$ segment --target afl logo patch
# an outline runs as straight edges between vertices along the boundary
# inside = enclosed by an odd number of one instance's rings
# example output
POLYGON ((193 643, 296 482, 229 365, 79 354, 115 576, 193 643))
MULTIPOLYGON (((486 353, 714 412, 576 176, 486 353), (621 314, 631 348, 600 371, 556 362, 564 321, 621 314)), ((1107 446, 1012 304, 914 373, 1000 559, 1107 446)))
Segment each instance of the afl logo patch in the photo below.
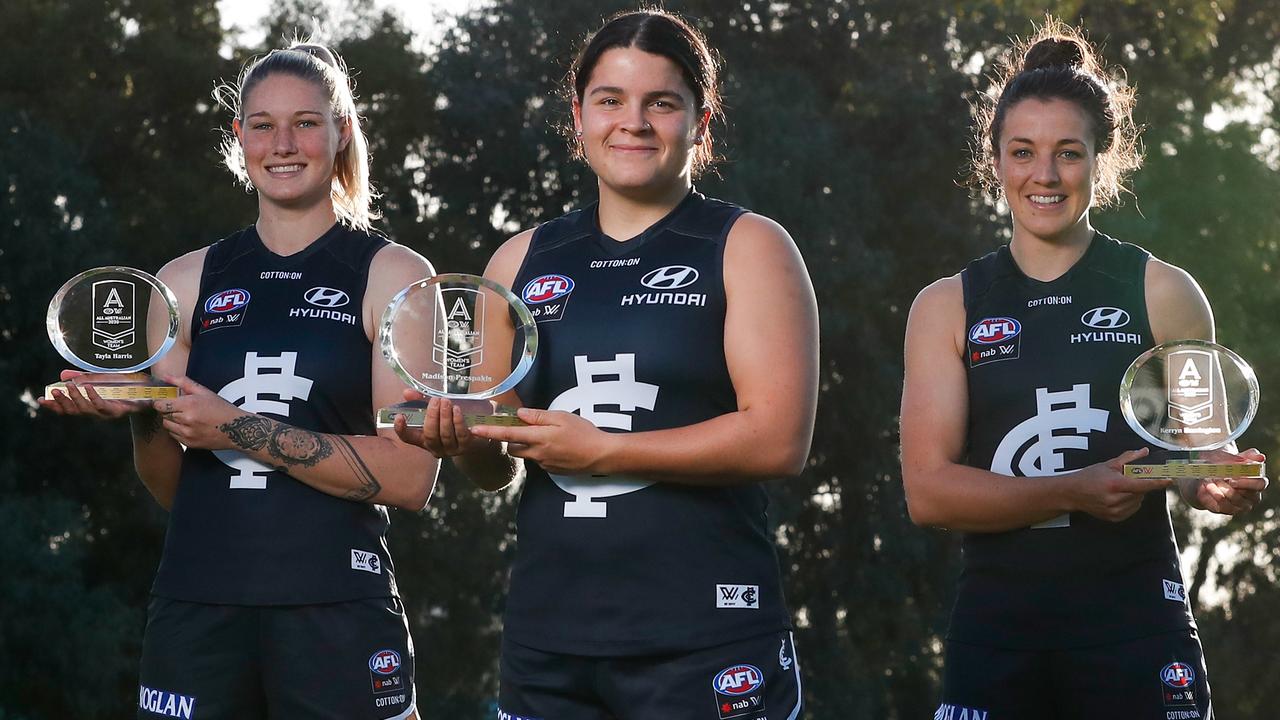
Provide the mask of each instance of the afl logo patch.
POLYGON ((1161 681, 1167 686, 1174 689, 1183 689, 1192 686, 1194 682, 1195 676, 1193 669, 1187 664, 1179 662, 1173 662, 1163 668, 1160 673, 1161 681))
POLYGON ((395 650, 386 649, 377 652, 370 657, 369 662, 369 667, 371 671, 379 675, 391 675, 399 671, 401 665, 401 659, 399 654, 395 650))
POLYGON ((304 294, 304 298, 309 304, 320 307, 329 308, 341 307, 346 305, 350 302, 350 298, 344 291, 326 287, 313 287, 304 294))
POLYGON ((569 277, 558 274, 547 274, 538 277, 527 283, 522 292, 522 297, 525 302, 531 304, 543 304, 561 298, 571 293, 574 288, 574 281, 569 277))
POLYGON ((239 289, 229 289, 217 293, 209 297, 204 304, 205 313, 214 313, 221 314, 231 312, 245 307, 250 302, 250 295, 247 290, 239 289))
POLYGON ((757 667, 747 664, 739 664, 725 669, 716 675, 713 681, 713 687, 717 693, 730 696, 740 696, 749 694, 761 688, 764 683, 763 675, 757 667))
POLYGON ((1081 316, 1081 322, 1087 326, 1099 329, 1116 329, 1126 326, 1130 320, 1130 316, 1128 312, 1122 309, 1114 307, 1098 307, 1088 311, 1081 316))
POLYGON ((1009 341, 1020 334, 1021 328, 1020 324, 1017 320, 1007 317, 999 317, 995 318, 986 318, 978 322, 969 331, 969 341, 984 345, 991 345, 1009 341))
POLYGON ((665 290, 673 290, 689 286, 698 280, 699 276, 698 270, 689 266, 677 265, 671 265, 658 268, 644 275, 641 280, 641 284, 652 289, 665 290))

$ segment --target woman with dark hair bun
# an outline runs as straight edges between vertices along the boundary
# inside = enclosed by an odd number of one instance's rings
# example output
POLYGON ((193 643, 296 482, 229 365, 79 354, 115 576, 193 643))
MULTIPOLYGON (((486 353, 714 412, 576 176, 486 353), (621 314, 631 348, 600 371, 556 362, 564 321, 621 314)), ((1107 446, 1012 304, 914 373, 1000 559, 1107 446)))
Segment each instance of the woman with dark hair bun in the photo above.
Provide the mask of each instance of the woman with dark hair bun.
POLYGON ((145 404, 103 400, 90 386, 41 403, 57 413, 102 418, 131 417, 137 474, 159 504, 172 513, 149 606, 138 692, 138 717, 243 720, 266 718, 397 720, 416 717, 413 648, 387 544, 388 506, 421 511, 432 492, 439 460, 373 425, 374 412, 400 398, 402 384, 383 360, 374 338, 382 310, 402 287, 433 273, 428 261, 371 230, 373 192, 369 186, 368 153, 345 66, 332 51, 317 44, 298 44, 270 53, 248 65, 238 83, 214 91, 233 119, 222 148, 225 164, 257 197, 256 223, 166 264, 158 274, 178 298, 183 324, 174 348, 153 367, 156 375, 180 387, 181 396, 145 404))
MULTIPOLYGON (((1171 480, 1124 476, 1121 468, 1149 451, 1120 415, 1119 381, 1130 362, 1149 347, 1174 339, 1214 338, 1213 316, 1201 290, 1188 273, 1092 228, 1089 211, 1117 201, 1126 176, 1141 164, 1132 117, 1133 92, 1104 69, 1080 31, 1050 19, 1034 38, 1015 46, 976 116, 973 183, 1002 197, 1012 216, 1012 242, 921 290, 908 317, 901 422, 903 477, 912 521, 963 532, 964 564, 947 639, 940 718, 1211 718, 1212 713, 1203 655, 1186 595, 1164 492, 1171 480)), ((1230 515, 1246 511, 1258 501, 1265 477, 1182 482, 1181 496, 1197 508, 1230 515)), ((1264 456, 1252 449, 1221 461, 1261 461, 1264 456)))
POLYGON ((568 78, 574 150, 598 176, 599 201, 514 237, 494 254, 485 275, 520 292, 538 320, 540 347, 531 373, 501 401, 518 406, 526 427, 465 427, 460 410, 446 401, 431 399, 423 433, 400 426, 402 436, 454 461, 478 485, 496 491, 526 473, 518 517, 518 541, 505 618, 498 717, 567 720, 684 718, 793 720, 800 715, 800 675, 766 513, 768 500, 761 482, 800 474, 809 452, 817 393, 817 314, 812 286, 795 244, 777 222, 694 191, 693 178, 711 159, 712 121, 720 114, 716 58, 700 34, 678 16, 657 10, 616 15, 586 42, 568 78))

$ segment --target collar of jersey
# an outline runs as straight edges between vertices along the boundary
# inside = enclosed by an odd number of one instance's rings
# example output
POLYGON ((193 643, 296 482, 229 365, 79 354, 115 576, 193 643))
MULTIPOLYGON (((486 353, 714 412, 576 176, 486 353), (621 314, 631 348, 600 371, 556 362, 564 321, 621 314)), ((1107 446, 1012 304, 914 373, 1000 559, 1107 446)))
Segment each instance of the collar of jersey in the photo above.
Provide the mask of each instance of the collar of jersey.
POLYGON ((1104 245, 1104 235, 1096 229, 1090 239, 1090 244, 1086 251, 1070 268, 1053 280, 1043 281, 1030 277, 1023 272, 1014 259, 1009 244, 1005 244, 1000 247, 998 252, 1006 273, 1013 275, 1026 284, 1041 288, 1048 288, 1056 285, 1069 283, 1078 273, 1083 272, 1092 264, 1096 256, 1101 252, 1100 248, 1104 245))
POLYGON ((340 221, 336 223, 324 233, 300 251, 286 256, 277 254, 266 247, 256 229, 256 225, 251 225, 248 229, 249 235, 248 239, 252 246, 270 259, 277 265, 294 266, 302 263, 321 250, 346 230, 340 221))
POLYGON ((666 215, 632 238, 619 241, 607 235, 600 229, 598 217, 598 200, 584 215, 584 220, 590 223, 591 232, 595 236, 597 244, 607 256, 618 257, 631 253, 646 243, 648 239, 658 234, 669 226, 698 199, 704 197, 691 187, 690 192, 666 215))

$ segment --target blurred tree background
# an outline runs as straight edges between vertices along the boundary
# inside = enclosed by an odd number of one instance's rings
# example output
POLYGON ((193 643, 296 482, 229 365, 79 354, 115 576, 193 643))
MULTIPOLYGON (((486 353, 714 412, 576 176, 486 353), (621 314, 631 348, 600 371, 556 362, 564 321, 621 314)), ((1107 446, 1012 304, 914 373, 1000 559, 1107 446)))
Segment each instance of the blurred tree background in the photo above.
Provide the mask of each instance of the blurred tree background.
MULTIPOLYGON (((940 648, 959 558, 954 534, 914 528, 906 518, 897 462, 897 411, 905 314, 917 290, 1008 238, 999 207, 956 186, 967 157, 968 99, 987 88, 982 75, 1010 36, 1028 34, 1046 10, 1085 25, 1137 88, 1148 158, 1124 207, 1095 217, 1095 225, 1194 272, 1215 307, 1221 340, 1253 360, 1270 399, 1280 390, 1280 288, 1275 279, 1280 252, 1280 0, 1180 0, 1104 2, 833 0, 672 0, 667 6, 696 20, 725 58, 728 125, 719 129, 725 162, 698 187, 778 219, 800 244, 817 288, 822 316, 822 390, 813 455, 803 478, 773 485, 773 512, 805 670, 809 718, 931 718, 936 702, 940 648)), ((0 719, 132 718, 145 605, 167 520, 134 477, 125 425, 67 421, 36 412, 32 397, 64 367, 42 329, 45 306, 59 284, 82 269, 110 262, 151 269, 253 221, 256 204, 219 165, 214 146, 230 120, 210 99, 210 89, 267 47, 242 47, 224 31, 215 0, 4 0, 0 13, 0 186, 0 616, 0 719)), ((335 12, 315 0, 286 0, 269 18, 268 47, 301 28, 336 46, 354 70, 389 234, 451 271, 479 272, 502 239, 593 197, 594 181, 567 153, 558 127, 568 116, 557 89, 579 40, 612 11, 634 5, 596 0, 496 0, 456 18, 425 51, 400 19, 362 0, 335 12)), ((424 514, 395 513, 392 540, 418 650, 419 705, 423 718, 491 718, 515 493, 480 494, 447 468, 424 514)), ((1228 521, 1174 508, 1221 718, 1273 717, 1280 695, 1273 659, 1280 642, 1280 522, 1274 493, 1253 513, 1228 521)), ((1243 441, 1275 453, 1280 413, 1271 399, 1243 441)))

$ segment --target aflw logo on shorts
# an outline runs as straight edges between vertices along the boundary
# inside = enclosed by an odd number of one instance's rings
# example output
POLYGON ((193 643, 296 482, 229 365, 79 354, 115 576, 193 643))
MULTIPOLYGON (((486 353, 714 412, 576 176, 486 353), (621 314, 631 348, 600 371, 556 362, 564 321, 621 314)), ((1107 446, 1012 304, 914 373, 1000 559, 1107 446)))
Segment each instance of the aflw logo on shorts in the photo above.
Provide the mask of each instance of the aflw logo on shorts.
POLYGON ((755 585, 740 585, 716 584, 716 608, 734 608, 759 609, 759 587, 755 585))

